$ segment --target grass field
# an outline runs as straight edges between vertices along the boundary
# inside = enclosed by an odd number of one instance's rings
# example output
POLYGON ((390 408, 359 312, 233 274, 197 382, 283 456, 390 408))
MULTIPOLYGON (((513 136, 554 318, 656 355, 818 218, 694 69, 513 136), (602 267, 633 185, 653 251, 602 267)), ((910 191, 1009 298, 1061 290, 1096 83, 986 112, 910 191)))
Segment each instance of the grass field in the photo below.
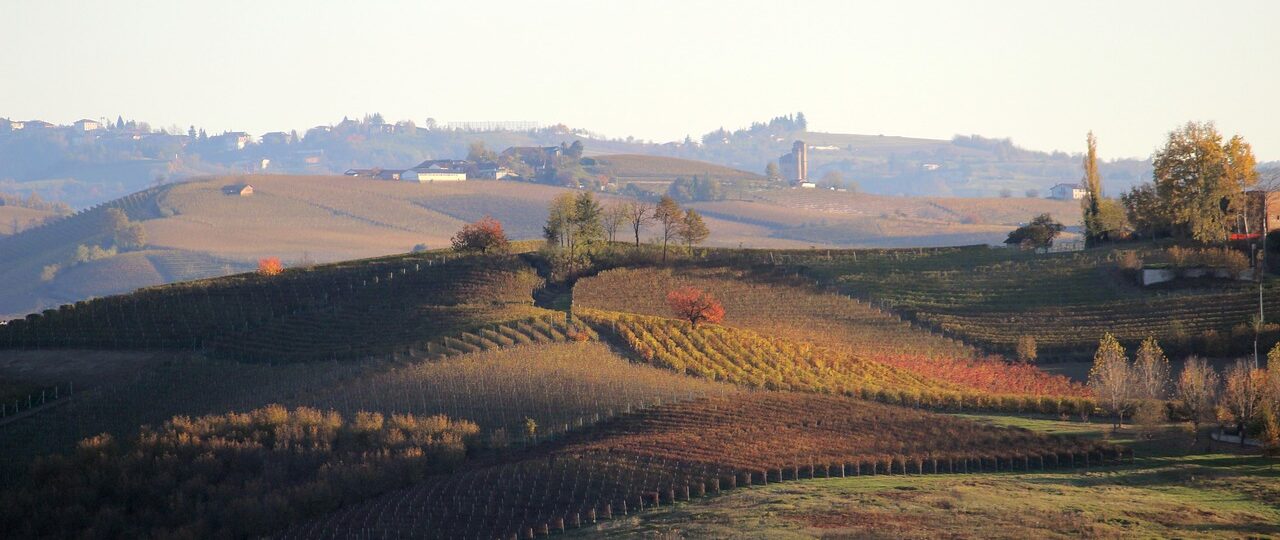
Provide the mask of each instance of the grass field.
MULTIPOLYGON (((577 532, 571 537, 750 538, 887 538, 1215 538, 1280 536, 1280 470, 1271 459, 1228 453, 1183 455, 1186 433, 1172 428, 1153 440, 1132 440, 1131 434, 1116 440, 1135 445, 1136 463, 1102 470, 998 473, 957 476, 941 475, 819 479, 801 483, 758 486, 689 504, 681 503, 577 532)), ((1043 432, 1097 438, 1108 429, 1102 425, 996 416, 968 417, 996 425, 1010 425, 1043 432)))

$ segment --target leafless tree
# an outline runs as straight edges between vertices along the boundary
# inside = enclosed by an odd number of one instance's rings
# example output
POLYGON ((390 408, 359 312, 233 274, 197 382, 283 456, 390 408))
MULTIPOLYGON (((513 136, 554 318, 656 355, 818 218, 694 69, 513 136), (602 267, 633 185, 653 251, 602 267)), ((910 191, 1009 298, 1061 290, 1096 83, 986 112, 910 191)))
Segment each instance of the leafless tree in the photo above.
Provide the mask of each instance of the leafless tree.
POLYGON ((1197 443, 1201 422, 1211 419, 1214 411, 1215 401, 1221 383, 1219 375, 1205 360, 1195 356, 1187 357, 1176 385, 1177 396, 1185 413, 1191 420, 1193 427, 1193 445, 1197 443))

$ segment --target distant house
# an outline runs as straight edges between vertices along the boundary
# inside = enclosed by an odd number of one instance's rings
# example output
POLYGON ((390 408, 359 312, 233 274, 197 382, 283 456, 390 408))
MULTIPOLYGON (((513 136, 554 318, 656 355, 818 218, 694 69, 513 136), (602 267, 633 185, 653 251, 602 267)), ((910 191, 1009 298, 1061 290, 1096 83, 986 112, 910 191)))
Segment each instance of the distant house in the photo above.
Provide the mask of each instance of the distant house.
POLYGON ((374 178, 385 180, 398 180, 402 179, 402 174, 406 171, 402 170, 381 170, 374 178))
POLYGON ((514 171, 505 167, 494 165, 490 165, 479 168, 476 176, 481 179, 494 180, 501 180, 507 178, 512 178, 517 176, 514 171))
POLYGON ((1079 184, 1073 184, 1061 183, 1050 188, 1050 199, 1063 200, 1077 200, 1082 199, 1087 195, 1087 191, 1079 184))
POLYGON ((72 125, 75 130, 87 132, 102 129, 101 123, 88 119, 82 119, 77 121, 72 125))
POLYGON ((254 187, 248 184, 233 184, 235 185, 224 186, 223 191, 224 195, 247 197, 254 194, 254 187))
POLYGON ((439 181, 444 182, 467 181, 467 176, 466 171, 443 168, 434 168, 416 169, 417 168, 404 171, 399 178, 406 181, 413 181, 421 183, 427 183, 439 181))
POLYGON ((56 127, 56 125, 51 123, 39 120, 29 120, 31 121, 19 122, 19 123, 24 125, 24 129, 51 129, 56 127))
POLYGON ((294 143, 291 133, 281 132, 277 132, 271 132, 263 134, 261 138, 262 145, 286 145, 294 143))
POLYGON ((450 169, 460 171, 464 171, 471 167, 471 162, 466 160, 439 159, 437 160, 427 160, 413 167, 414 170, 420 170, 432 168, 439 169, 450 169))
POLYGON ((9 131, 18 131, 24 129, 25 123, 21 121, 16 121, 5 119, 0 118, 0 130, 9 131))
POLYGON ((509 147, 500 154, 504 157, 513 157, 523 163, 535 169, 548 169, 555 165, 555 159, 563 155, 564 149, 558 146, 550 146, 548 147, 509 147))
POLYGON ((348 169, 343 174, 350 177, 357 177, 376 178, 381 171, 381 169, 373 168, 375 169, 348 169))

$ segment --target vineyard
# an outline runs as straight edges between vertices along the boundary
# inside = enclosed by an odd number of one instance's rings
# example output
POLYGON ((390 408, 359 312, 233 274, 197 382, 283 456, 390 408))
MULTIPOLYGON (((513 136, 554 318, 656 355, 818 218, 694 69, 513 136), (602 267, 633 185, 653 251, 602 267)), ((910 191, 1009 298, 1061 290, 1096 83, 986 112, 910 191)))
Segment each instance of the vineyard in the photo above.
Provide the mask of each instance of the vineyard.
POLYGON ((272 405, 245 413, 172 418, 157 429, 144 428, 135 441, 119 441, 105 434, 82 440, 73 456, 51 458, 40 463, 26 483, 0 490, 0 525, 8 535, 19 537, 248 537, 279 529, 298 518, 316 514, 399 487, 406 486, 428 474, 448 470, 464 460, 480 429, 473 423, 438 416, 390 415, 362 412, 346 418, 337 412, 272 405), (110 493, 115 496, 85 497, 90 493, 110 493))
MULTIPOLYGON (((357 363, 325 361, 272 365, 172 355, 165 360, 108 381, 75 385, 75 399, 26 421, 0 426, 0 451, 6 458, 0 477, 19 472, 26 460, 51 451, 69 450, 80 440, 103 432, 124 440, 134 434, 140 425, 157 425, 175 415, 202 416, 278 403, 307 406, 353 414, 361 410, 387 414, 443 415, 475 421, 484 428, 486 441, 498 445, 523 445, 534 441, 524 435, 526 418, 537 422, 536 439, 545 439, 637 408, 733 391, 731 386, 675 375, 666 370, 629 363, 598 343, 569 342, 572 329, 548 319, 524 320, 501 326, 501 335, 515 335, 515 345, 460 336, 444 339, 431 358, 410 357, 357 363), (445 347, 444 340, 474 352, 445 347)), ((13 390, 25 398, 35 387, 13 390)))
POLYGON ((537 315, 530 294, 542 282, 519 258, 453 258, 426 253, 290 270, 279 276, 248 274, 149 288, 130 294, 68 305, 0 327, 0 348, 209 349, 220 355, 246 360, 287 361, 363 357, 397 352, 415 344, 487 324, 537 315))
POLYGON ((915 328, 898 318, 851 297, 821 292, 808 283, 786 276, 757 274, 725 267, 679 269, 622 268, 605 271, 593 277, 580 280, 574 288, 574 305, 593 309, 669 317, 670 311, 664 300, 664 292, 688 285, 712 293, 724 303, 726 314, 724 324, 753 330, 766 335, 814 343, 849 354, 872 355, 910 354, 964 357, 974 356, 976 352, 958 341, 915 328))
POLYGON ((424 415, 444 414, 452 418, 465 418, 479 423, 494 446, 521 445, 550 438, 622 414, 654 405, 736 392, 735 387, 676 375, 668 371, 626 361, 596 341, 529 345, 467 354, 444 359, 397 366, 356 377, 316 391, 300 402, 314 407, 347 411, 361 410, 424 415), (526 433, 526 419, 532 419, 537 427, 532 434, 526 433))
MULTIPOLYGON (((1244 352, 1232 348, 1228 339, 1257 311, 1257 289, 1246 284, 1223 283, 1199 288, 1174 290, 1143 290, 1120 277, 1114 250, 1042 255, 999 249, 975 248, 967 249, 865 252, 841 252, 824 260, 807 260, 807 273, 846 292, 901 313, 934 329, 995 351, 1011 352, 1020 336, 1034 336, 1044 357, 1079 358, 1091 355, 1102 332, 1110 331, 1123 341, 1135 342, 1152 335, 1181 352, 1197 352, 1216 356, 1244 352)), ((1265 296, 1269 304, 1280 300, 1280 290, 1268 283, 1265 296)))
POLYGON ((576 434, 517 459, 473 467, 451 475, 431 478, 416 486, 389 494, 287 530, 285 538, 401 537, 456 538, 529 538, 584 526, 674 502, 690 500, 741 486, 809 478, 894 474, 947 474, 1095 466, 1127 458, 1124 450, 1104 443, 1049 436, 839 397, 781 393, 754 393, 661 406, 629 415, 576 434))
POLYGON ((578 315, 605 333, 614 336, 645 361, 674 371, 761 389, 802 391, 854 396, 886 403, 951 410, 979 409, 1052 414, 1074 414, 1082 410, 1093 411, 1095 405, 1083 388, 1069 384, 1061 377, 1048 375, 1033 368, 1010 372, 1001 363, 994 382, 982 378, 974 363, 965 364, 966 368, 953 369, 949 374, 961 382, 952 382, 936 375, 926 363, 895 365, 837 352, 820 346, 761 335, 753 331, 712 325, 691 326, 687 322, 655 317, 579 309, 578 315), (1013 379, 1018 383, 1008 388, 999 382, 999 376, 1013 379))

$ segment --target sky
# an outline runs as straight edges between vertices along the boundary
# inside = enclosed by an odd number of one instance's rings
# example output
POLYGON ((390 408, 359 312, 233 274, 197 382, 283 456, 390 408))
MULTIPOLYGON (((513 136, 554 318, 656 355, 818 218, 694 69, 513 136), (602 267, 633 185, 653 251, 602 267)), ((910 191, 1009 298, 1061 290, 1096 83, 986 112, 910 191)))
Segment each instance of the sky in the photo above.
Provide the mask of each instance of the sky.
POLYGON ((1130 1, 724 1, 484 1, 382 0, 346 1, 0 0, 0 117, 69 123, 77 119, 124 116, 160 127, 197 125, 210 131, 239 130, 254 133, 312 127, 379 111, 389 120, 558 122, 615 137, 668 141, 803 110, 813 131, 947 138, 959 133, 1008 138, 1028 149, 1082 152, 1087 131, 1096 133, 1102 158, 1148 157, 1169 131, 1190 120, 1215 121, 1222 132, 1246 137, 1260 160, 1280 160, 1280 31, 1280 2, 1130 1))

